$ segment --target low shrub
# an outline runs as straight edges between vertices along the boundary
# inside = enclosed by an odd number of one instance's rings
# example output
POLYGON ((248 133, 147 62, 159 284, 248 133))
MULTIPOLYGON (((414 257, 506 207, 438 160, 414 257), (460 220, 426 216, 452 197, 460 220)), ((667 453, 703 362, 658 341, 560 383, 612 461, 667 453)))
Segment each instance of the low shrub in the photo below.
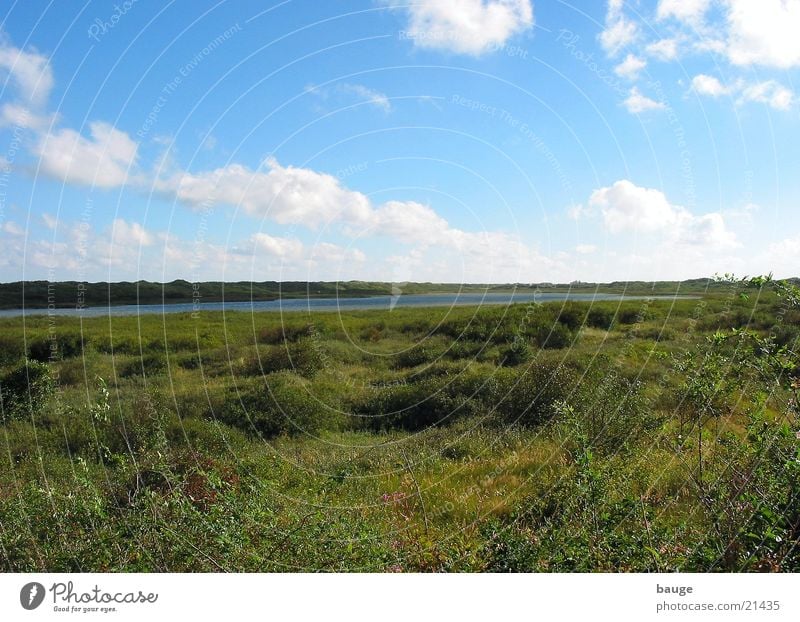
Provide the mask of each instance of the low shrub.
POLYGON ((57 333, 51 337, 46 337, 37 339, 32 342, 29 347, 29 357, 34 360, 41 362, 66 359, 79 356, 83 353, 83 336, 79 333, 57 333))
POLYGON ((290 342, 296 342, 302 339, 306 338, 319 331, 319 328, 314 325, 309 323, 303 324, 288 324, 284 323, 276 326, 266 326, 259 330, 256 337, 258 343, 273 345, 278 345, 290 342))
POLYGON ((16 363, 25 356, 25 350, 22 336, 2 335, 0 338, 0 366, 4 366, 11 365, 16 363))
POLYGON ((638 323, 646 319, 646 316, 641 313, 641 311, 634 309, 622 309, 617 315, 618 321, 622 324, 626 325, 630 325, 638 323))
POLYGON ((315 433, 332 425, 334 418, 333 410, 321 402, 309 392, 307 383, 299 376, 290 372, 282 372, 268 375, 264 381, 250 381, 231 391, 219 414, 219 419, 225 423, 247 431, 254 432, 265 438, 272 438, 284 434, 292 436, 315 433))
POLYGON ((153 354, 146 354, 140 358, 134 359, 119 365, 118 370, 119 376, 123 378, 127 378, 139 376, 151 377, 163 374, 166 369, 166 361, 163 355, 153 354))
POLYGON ((469 359, 484 360, 486 353, 486 345, 480 342, 463 339, 459 339, 451 344, 445 352, 446 357, 454 360, 463 359, 469 359))
POLYGON ((533 353, 531 348, 527 341, 523 340, 517 340, 507 348, 501 351, 500 356, 500 363, 502 366, 511 367, 527 363, 531 360, 533 353))
POLYGON ((444 352, 443 348, 434 345, 426 342, 423 342, 399 353, 393 357, 393 367, 400 369, 411 368, 433 362, 441 358, 444 352))
POLYGON ((394 429, 419 430, 438 425, 448 424, 462 418, 486 412, 490 400, 495 393, 495 383, 493 374, 483 368, 469 369, 459 369, 451 363, 433 365, 411 382, 373 389, 364 401, 354 407, 356 413, 366 417, 367 427, 378 430, 394 429))
POLYGON ((37 361, 27 360, 0 377, 0 399, 2 403, 2 419, 22 418, 38 412, 55 392, 56 386, 54 378, 49 365, 37 361))
POLYGON ((587 314, 586 319, 586 324, 591 327, 605 330, 609 330, 612 328, 614 320, 614 314, 610 309, 593 307, 587 314))
POLYGON ((282 371, 292 371, 309 378, 324 367, 324 357, 320 347, 316 340, 309 338, 302 338, 295 342, 273 346, 266 350, 259 350, 255 359, 251 361, 250 368, 252 373, 260 372, 267 374, 282 371))
POLYGON ((503 424, 519 424, 523 426, 538 426, 550 420, 557 414, 557 405, 570 399, 574 391, 575 383, 575 376, 563 366, 549 363, 537 362, 520 373, 516 370, 506 369, 498 371, 492 399, 493 409, 493 419, 503 424))
POLYGON ((542 324, 535 329, 534 337, 538 345, 543 348, 552 349, 559 349, 569 347, 574 342, 574 336, 571 330, 564 324, 557 322, 547 325, 542 324))
POLYGON ((558 312, 557 321, 562 324, 563 324, 572 331, 579 329, 583 324, 585 316, 585 312, 573 305, 566 305, 558 312))

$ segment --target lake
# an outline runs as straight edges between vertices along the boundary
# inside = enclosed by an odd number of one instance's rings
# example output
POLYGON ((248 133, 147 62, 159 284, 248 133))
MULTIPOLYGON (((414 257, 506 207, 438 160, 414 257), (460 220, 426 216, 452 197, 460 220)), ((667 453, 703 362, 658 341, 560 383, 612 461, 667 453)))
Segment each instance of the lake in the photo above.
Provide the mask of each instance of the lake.
POLYGON ((405 307, 487 305, 505 305, 515 303, 573 301, 588 301, 592 302, 655 299, 665 299, 670 300, 692 298, 691 296, 665 295, 659 296, 632 296, 603 293, 457 293, 362 297, 356 298, 286 298, 269 301, 228 301, 222 302, 103 306, 76 308, 36 309, 14 309, 0 310, 0 317, 11 317, 41 315, 93 317, 109 316, 226 311, 241 311, 248 312, 271 311, 291 312, 368 310, 388 310, 405 307))

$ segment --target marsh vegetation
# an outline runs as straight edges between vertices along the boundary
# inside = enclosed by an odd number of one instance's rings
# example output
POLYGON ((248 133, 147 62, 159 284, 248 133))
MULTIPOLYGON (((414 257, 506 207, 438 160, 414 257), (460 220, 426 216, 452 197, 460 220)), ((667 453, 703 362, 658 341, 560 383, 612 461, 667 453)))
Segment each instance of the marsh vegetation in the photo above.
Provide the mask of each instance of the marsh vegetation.
POLYGON ((43 316, 0 320, 0 461, 0 566, 9 571, 707 571, 800 570, 800 465, 798 453, 798 296, 790 285, 733 280, 695 300, 532 304, 478 309, 465 307, 281 314, 214 313, 88 319, 43 316))

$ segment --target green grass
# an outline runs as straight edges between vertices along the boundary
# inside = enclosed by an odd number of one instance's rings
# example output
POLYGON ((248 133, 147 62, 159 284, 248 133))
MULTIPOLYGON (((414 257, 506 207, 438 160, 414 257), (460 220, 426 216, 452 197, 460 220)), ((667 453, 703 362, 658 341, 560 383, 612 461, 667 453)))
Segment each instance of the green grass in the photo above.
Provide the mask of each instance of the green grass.
POLYGON ((7 571, 503 571, 798 570, 799 513, 795 476, 787 471, 797 427, 788 388, 777 389, 745 365, 733 365, 734 347, 712 345, 713 333, 748 326, 765 336, 782 316, 779 338, 796 347, 799 317, 771 292, 745 300, 721 287, 698 300, 577 303, 485 308, 419 308, 338 313, 211 313, 87 319, 43 316, 0 320, 0 393, 3 399, 0 435, 0 566, 7 571), (714 413, 702 398, 712 391, 714 413), (723 362, 709 368, 710 352, 723 362))

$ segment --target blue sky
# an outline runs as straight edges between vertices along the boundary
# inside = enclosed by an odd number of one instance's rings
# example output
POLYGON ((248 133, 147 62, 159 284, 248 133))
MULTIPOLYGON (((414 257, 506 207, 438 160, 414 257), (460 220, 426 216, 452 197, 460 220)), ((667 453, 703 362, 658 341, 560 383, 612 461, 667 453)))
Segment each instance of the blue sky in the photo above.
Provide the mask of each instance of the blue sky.
POLYGON ((0 279, 172 280, 350 280, 485 282, 652 280, 709 276, 716 272, 798 274, 800 262, 799 168, 800 104, 795 93, 800 61, 800 0, 676 0, 576 3, 536 0, 385 0, 233 2, 158 3, 152 0, 70 3, 25 1, 4 10, 0 36, 0 279))

